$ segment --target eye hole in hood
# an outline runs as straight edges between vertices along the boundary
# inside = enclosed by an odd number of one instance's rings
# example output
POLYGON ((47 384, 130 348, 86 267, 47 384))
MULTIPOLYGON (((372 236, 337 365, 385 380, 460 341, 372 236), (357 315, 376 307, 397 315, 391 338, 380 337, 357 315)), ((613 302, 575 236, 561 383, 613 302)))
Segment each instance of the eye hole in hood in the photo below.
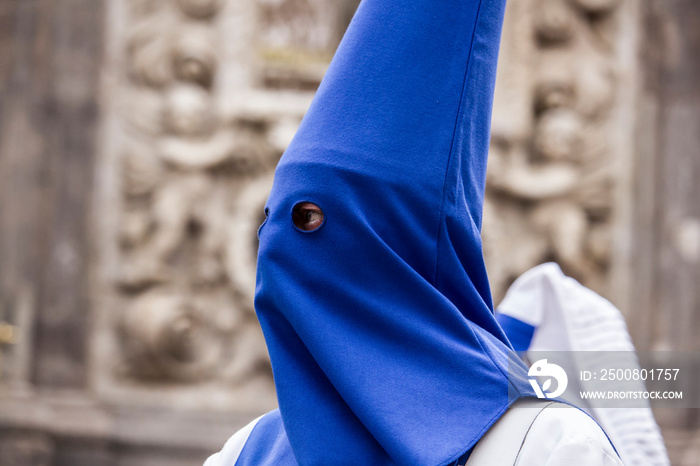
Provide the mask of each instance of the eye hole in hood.
POLYGON ((292 223, 296 229, 305 233, 313 232, 322 227, 325 222, 325 215, 322 209, 314 203, 307 201, 301 201, 296 203, 292 209, 292 223))

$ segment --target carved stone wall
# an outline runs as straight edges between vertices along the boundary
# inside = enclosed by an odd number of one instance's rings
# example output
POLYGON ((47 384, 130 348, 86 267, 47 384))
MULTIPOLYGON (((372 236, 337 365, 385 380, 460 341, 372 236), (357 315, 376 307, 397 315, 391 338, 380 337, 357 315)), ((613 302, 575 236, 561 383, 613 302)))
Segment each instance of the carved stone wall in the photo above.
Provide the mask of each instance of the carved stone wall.
POLYGON ((549 260, 557 261, 566 273, 605 295, 615 294, 609 287, 617 184, 619 180, 620 163, 627 155, 616 147, 616 133, 625 132, 625 121, 617 110, 624 102, 620 97, 620 66, 625 52, 620 46, 620 0, 529 0, 508 3, 499 66, 487 182, 487 192, 483 229, 485 254, 495 302, 499 300, 512 281, 529 268, 549 260))
MULTIPOLYGON (((66 0, 62 2, 11 0, 0 6, 0 252, 0 459, 16 464, 195 465, 222 445, 230 434, 275 403, 268 359, 252 306, 255 278, 256 236, 275 163, 291 139, 359 0, 66 0)), ((694 0, 509 0, 499 66, 483 229, 485 254, 496 303, 514 278, 540 262, 556 259, 569 274, 612 299, 627 315, 639 347, 695 347, 697 235, 693 165, 688 163, 695 148, 697 59, 693 26, 698 18, 694 0), (647 61, 641 111, 637 113, 639 63, 647 61), (655 51, 651 59, 637 53, 639 41, 655 51), (657 34, 637 40, 646 26, 657 34)), ((695 464, 698 449, 697 416, 672 412, 665 423, 677 464, 695 464)))
POLYGON ((184 403, 204 408, 261 411, 274 406, 274 392, 265 345, 252 306, 255 278, 256 230, 263 218, 263 209, 276 162, 293 135, 319 83, 356 3, 312 0, 221 1, 217 0, 131 0, 112 2, 106 105, 108 113, 97 216, 101 230, 99 251, 100 301, 95 348, 96 387, 108 399, 138 403, 184 403))
MULTIPOLYGON (((268 360, 252 307, 255 271, 256 231, 275 164, 294 133, 357 2, 309 0, 222 1, 208 0, 112 2, 107 102, 109 112, 98 215, 101 228, 98 337, 94 338, 97 388, 110 399, 153 402, 153 386, 168 386, 167 396, 156 396, 166 404, 178 399, 199 406, 263 409, 275 403, 268 360)), ((617 169, 622 154, 616 153, 611 133, 620 129, 618 83, 620 0, 530 0, 509 3, 499 70, 483 229, 485 253, 496 301, 513 279, 529 268, 547 260, 557 260, 569 274, 607 295, 608 291, 617 169)))

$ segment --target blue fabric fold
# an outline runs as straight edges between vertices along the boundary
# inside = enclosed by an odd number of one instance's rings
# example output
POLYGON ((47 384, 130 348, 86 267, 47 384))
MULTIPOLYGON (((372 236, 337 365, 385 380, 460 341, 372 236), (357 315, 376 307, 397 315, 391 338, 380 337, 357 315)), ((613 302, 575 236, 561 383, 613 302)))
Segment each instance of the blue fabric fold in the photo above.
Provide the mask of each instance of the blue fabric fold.
POLYGON ((527 351, 530 346, 535 331, 535 327, 518 319, 502 313, 496 313, 496 319, 508 337, 514 350, 518 352, 527 351))
POLYGON ((274 410, 264 416, 257 422, 250 435, 241 453, 236 462, 236 466, 253 466, 296 464, 292 450, 289 444, 279 410, 274 410))

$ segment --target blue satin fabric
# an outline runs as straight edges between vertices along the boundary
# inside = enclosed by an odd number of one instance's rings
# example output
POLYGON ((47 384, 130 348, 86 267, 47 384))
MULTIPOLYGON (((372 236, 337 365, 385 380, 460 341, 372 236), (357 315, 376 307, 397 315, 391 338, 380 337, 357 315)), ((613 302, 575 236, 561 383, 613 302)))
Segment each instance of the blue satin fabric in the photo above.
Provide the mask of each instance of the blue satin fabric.
POLYGON ((288 465, 296 464, 296 462, 286 434, 279 410, 274 410, 264 416, 257 422, 248 439, 236 462, 236 466, 288 465))
MULTIPOLYGON (((301 126, 278 166, 266 210, 268 216, 260 231, 255 307, 268 345, 284 429, 296 463, 303 465, 448 465, 468 451, 517 396, 533 396, 524 365, 513 367, 508 381, 508 341, 495 319, 482 254, 480 230, 492 101, 504 0, 363 0, 301 126), (325 224, 314 232, 302 232, 293 226, 291 215, 294 204, 304 201, 316 203, 325 213, 325 224)), ((242 457, 266 445, 250 439, 242 457)), ((273 464, 295 464, 285 455, 273 464)))
POLYGON ((507 336, 513 348, 517 352, 522 352, 527 351, 530 346, 535 331, 535 327, 525 322, 502 313, 496 313, 496 319, 507 336))

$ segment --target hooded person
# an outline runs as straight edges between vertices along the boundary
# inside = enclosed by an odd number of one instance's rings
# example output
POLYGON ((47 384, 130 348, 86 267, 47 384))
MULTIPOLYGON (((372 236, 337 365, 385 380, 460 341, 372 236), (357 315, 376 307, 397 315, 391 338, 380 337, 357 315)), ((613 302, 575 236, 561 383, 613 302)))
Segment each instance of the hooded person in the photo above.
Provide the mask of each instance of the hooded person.
MULTIPOLYGON (((255 307, 270 354, 279 407, 239 431, 206 465, 419 465, 442 466, 465 460, 476 443, 518 398, 534 396, 524 364, 509 362, 510 344, 495 319, 482 252, 480 233, 492 101, 505 0, 363 0, 295 137, 278 164, 260 230, 255 307)), ((562 409, 584 417, 568 424, 592 424, 596 459, 610 455, 612 462, 564 463, 560 464, 616 464, 614 450, 596 424, 577 409, 562 409)))

